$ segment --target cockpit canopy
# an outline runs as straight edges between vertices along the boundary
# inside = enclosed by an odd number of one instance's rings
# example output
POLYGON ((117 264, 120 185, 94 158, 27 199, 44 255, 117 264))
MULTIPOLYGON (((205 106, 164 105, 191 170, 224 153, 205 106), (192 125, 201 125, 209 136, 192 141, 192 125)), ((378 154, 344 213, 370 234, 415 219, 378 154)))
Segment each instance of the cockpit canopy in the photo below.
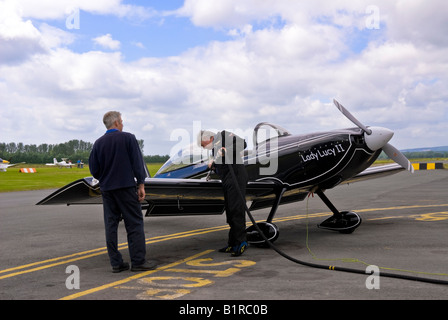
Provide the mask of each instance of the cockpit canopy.
POLYGON ((210 151, 202 148, 196 145, 196 142, 186 146, 170 157, 168 161, 160 168, 156 174, 156 178, 159 175, 166 174, 172 171, 178 170, 184 168, 188 166, 196 165, 204 163, 207 163, 210 158, 210 151))
POLYGON ((267 140, 284 136, 287 136, 291 134, 287 131, 287 130, 280 126, 266 122, 262 122, 262 123, 257 124, 254 129, 253 138, 253 144, 255 148, 261 143, 267 140), (260 134, 259 133, 260 129, 263 129, 260 131, 264 133, 260 134), (265 127, 267 128, 262 128, 265 127))
MULTIPOLYGON (((211 156, 211 151, 203 149, 195 143, 192 143, 183 148, 171 156, 169 160, 159 169, 155 176, 156 177, 170 177, 179 176, 176 174, 171 175, 171 172, 183 169, 187 167, 192 167, 188 169, 192 175, 195 171, 202 172, 207 164, 211 156)), ((251 152, 258 149, 264 143, 272 139, 290 135, 288 131, 280 126, 266 122, 263 122, 256 125, 253 131, 252 144, 252 151, 246 151, 245 155, 250 154, 251 152)), ((250 142, 247 146, 251 147, 250 142)), ((246 139, 248 137, 242 137, 246 139)))

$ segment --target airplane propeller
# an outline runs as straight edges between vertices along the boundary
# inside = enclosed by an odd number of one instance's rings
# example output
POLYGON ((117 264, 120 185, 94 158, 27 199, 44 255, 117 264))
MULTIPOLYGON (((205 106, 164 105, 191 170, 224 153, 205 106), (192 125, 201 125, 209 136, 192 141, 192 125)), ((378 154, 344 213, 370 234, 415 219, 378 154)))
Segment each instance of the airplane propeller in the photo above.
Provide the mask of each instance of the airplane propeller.
POLYGON ((356 125, 360 128, 368 134, 366 135, 371 135, 372 131, 365 126, 359 121, 344 107, 336 100, 334 98, 333 101, 336 106, 343 114, 345 116, 356 125))
POLYGON ((388 143, 392 137, 394 133, 390 130, 386 128, 378 127, 368 127, 364 125, 358 120, 344 107, 337 101, 334 98, 333 101, 336 106, 342 113, 346 117, 357 126, 365 132, 364 137, 367 145, 373 152, 381 148, 385 152, 388 157, 400 165, 407 170, 413 173, 414 169, 412 165, 408 159, 397 149, 395 147, 388 143))
POLYGON ((387 154, 389 158, 393 160, 407 170, 413 173, 414 169, 412 165, 408 159, 398 150, 393 146, 391 144, 387 143, 382 149, 387 154))

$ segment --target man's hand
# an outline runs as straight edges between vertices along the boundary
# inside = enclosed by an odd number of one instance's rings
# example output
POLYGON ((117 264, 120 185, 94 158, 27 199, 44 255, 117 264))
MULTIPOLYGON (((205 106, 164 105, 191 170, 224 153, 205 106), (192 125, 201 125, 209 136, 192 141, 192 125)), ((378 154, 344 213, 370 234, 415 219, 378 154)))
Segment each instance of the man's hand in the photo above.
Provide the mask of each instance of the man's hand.
POLYGON ((138 187, 137 191, 138 199, 140 202, 144 200, 145 196, 145 190, 144 186, 146 185, 143 184, 139 184, 138 187))
POLYGON ((218 155, 221 157, 223 157, 225 153, 226 152, 227 152, 226 148, 224 147, 220 148, 218 151, 218 155))

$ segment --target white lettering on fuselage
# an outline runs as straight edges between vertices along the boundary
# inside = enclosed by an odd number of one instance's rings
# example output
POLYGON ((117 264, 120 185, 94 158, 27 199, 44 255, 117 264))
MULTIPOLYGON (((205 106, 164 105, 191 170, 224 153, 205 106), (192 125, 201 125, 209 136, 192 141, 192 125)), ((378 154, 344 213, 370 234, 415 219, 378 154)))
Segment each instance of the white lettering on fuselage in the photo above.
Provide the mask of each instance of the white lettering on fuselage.
POLYGON ((333 147, 335 148, 329 148, 322 150, 316 150, 316 152, 309 151, 309 153, 304 155, 300 155, 303 161, 306 162, 313 160, 319 161, 320 160, 325 157, 334 156, 338 155, 337 154, 345 151, 342 146, 342 145, 338 144, 333 147))

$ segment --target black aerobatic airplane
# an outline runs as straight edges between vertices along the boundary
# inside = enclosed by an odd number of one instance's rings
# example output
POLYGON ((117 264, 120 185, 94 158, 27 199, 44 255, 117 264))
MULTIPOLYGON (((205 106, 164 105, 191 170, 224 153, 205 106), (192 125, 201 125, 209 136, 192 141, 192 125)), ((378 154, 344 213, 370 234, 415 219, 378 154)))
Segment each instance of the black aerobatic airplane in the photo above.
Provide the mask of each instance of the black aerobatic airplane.
MULTIPOLYGON (((272 243, 278 238, 278 229, 272 222, 279 205, 304 200, 310 192, 316 193, 334 214, 317 226, 321 228, 347 233, 353 232, 361 223, 361 217, 353 211, 339 211, 324 194, 325 190, 333 188, 339 185, 393 174, 403 170, 413 171, 412 165, 401 152, 388 143, 394 134, 391 130, 379 127, 366 127, 334 99, 335 106, 358 127, 300 135, 293 135, 281 127, 268 123, 261 123, 256 126, 253 133, 254 149, 245 151, 244 161, 249 177, 246 193, 246 198, 250 211, 266 208, 271 208, 266 221, 258 223, 259 228, 272 243), (371 166, 383 150, 396 163, 380 166, 371 166), (262 142, 258 142, 258 131, 265 127, 275 131, 277 135, 262 142), (270 170, 273 163, 276 170, 270 170)), ((148 176, 145 181, 146 196, 141 210, 146 210, 146 216, 168 216, 222 214, 225 209, 221 181, 211 174, 207 166, 208 158, 195 157, 191 154, 179 153, 168 160, 153 177, 148 176)), ((92 176, 72 182, 58 190, 39 202, 38 205, 61 204, 102 204, 102 198, 97 181, 92 176)), ((248 230, 248 242, 263 245, 264 240, 252 225, 248 230)))

